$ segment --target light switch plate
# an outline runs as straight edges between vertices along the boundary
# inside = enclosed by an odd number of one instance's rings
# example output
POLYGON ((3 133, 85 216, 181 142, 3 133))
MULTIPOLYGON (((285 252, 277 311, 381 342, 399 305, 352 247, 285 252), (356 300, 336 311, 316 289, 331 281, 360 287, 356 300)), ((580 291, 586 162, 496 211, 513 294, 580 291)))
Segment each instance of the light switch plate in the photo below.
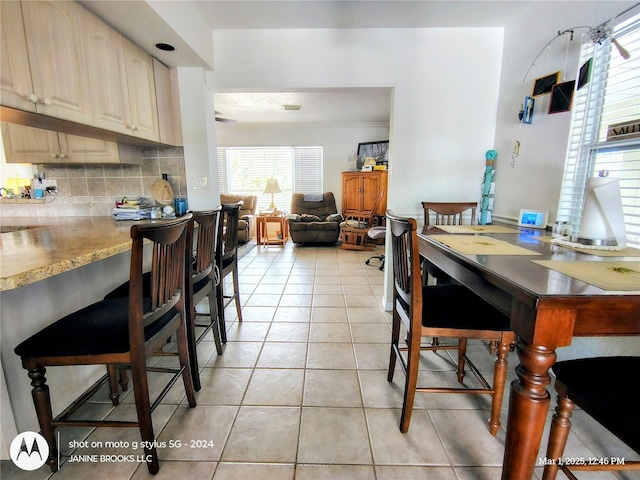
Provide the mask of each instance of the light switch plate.
POLYGON ((207 190, 208 188, 208 177, 204 176, 200 177, 191 177, 189 178, 191 187, 191 189, 196 190, 207 190))

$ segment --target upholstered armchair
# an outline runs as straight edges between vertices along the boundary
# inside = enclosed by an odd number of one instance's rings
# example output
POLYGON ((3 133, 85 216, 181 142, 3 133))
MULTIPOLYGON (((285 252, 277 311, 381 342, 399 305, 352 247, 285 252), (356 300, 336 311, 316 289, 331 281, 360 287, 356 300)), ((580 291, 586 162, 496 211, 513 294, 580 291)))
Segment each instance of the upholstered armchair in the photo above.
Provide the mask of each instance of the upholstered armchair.
POLYGON ((253 195, 247 195, 247 196, 232 194, 220 194, 220 204, 228 204, 235 203, 242 200, 244 203, 240 211, 240 217, 238 223, 238 243, 243 244, 249 242, 255 234, 256 230, 256 224, 255 215, 257 207, 257 196, 253 195))
POLYGON ((322 194, 310 194, 294 193, 291 202, 290 214, 288 218, 289 232, 293 243, 336 243, 339 237, 342 218, 337 212, 334 194, 329 191, 322 194))

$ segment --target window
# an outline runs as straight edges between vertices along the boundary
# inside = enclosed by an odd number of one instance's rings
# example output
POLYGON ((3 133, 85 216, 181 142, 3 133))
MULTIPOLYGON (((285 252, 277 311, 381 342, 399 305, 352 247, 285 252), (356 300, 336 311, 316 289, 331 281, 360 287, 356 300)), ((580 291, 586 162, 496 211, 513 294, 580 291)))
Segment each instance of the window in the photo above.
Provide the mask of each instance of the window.
MULTIPOLYGON (((587 84, 575 92, 573 114, 566 161, 558 211, 558 219, 569 221, 574 232, 579 231, 583 207, 587 179, 594 176, 600 171, 607 170, 610 176, 619 178, 628 245, 640 247, 640 138, 638 131, 640 120, 640 14, 614 28, 612 35, 630 54, 630 58, 625 60, 609 36, 600 45, 589 40, 583 45, 579 65, 586 65, 591 58, 591 74, 587 84), (626 135, 622 139, 606 138, 612 125, 632 125, 628 131, 635 130, 636 134, 626 135)), ((586 80, 586 66, 581 73, 582 80, 586 80)))
POLYGON ((293 193, 323 193, 323 148, 319 146, 303 146, 299 147, 283 146, 273 147, 218 147, 219 183, 221 193, 229 193, 247 195, 258 195, 258 211, 267 209, 271 201, 271 195, 263 193, 268 179, 273 178, 277 180, 282 193, 273 195, 274 204, 281 210, 288 210, 291 203, 291 197, 293 193))

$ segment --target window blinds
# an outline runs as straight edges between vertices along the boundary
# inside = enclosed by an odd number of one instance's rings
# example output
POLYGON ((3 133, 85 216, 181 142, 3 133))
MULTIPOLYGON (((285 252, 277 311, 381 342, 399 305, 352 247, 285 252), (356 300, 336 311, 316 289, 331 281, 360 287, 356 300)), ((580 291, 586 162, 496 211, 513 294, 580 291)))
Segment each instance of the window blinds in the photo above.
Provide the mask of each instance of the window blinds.
POLYGON ((243 147, 218 147, 219 180, 220 192, 227 193, 258 196, 258 210, 266 209, 271 202, 271 195, 263 193, 268 179, 273 178, 277 180, 281 190, 282 194, 274 194, 274 202, 279 209, 288 210, 291 200, 291 196, 294 192, 305 193, 323 193, 323 148, 318 146, 305 146, 295 147, 289 146, 243 147))
POLYGON ((612 125, 640 122, 640 15, 637 15, 614 29, 612 35, 631 55, 625 61, 609 37, 599 44, 592 42, 588 33, 581 51, 580 66, 592 58, 590 81, 574 93, 573 113, 558 212, 558 220, 568 220, 574 232, 579 232, 587 179, 606 169, 610 176, 619 178, 628 243, 640 247, 640 137, 607 141, 607 133, 612 125))

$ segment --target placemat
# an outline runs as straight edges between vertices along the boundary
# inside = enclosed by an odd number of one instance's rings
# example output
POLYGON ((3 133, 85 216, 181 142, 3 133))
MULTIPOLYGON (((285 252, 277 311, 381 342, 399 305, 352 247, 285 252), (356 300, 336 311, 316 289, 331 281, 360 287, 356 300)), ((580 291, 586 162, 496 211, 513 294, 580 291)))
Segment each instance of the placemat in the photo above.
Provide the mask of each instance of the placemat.
POLYGON ((605 290, 612 291, 640 291, 640 262, 636 261, 573 261, 533 260, 531 261, 571 277, 605 290))
POLYGON ((431 238, 452 248, 460 253, 468 255, 541 255, 540 253, 529 250, 489 236, 465 235, 433 235, 431 238))
MULTIPOLYGON (((559 246, 580 252, 601 257, 640 257, 640 249, 630 247, 617 251, 611 251, 588 249, 573 247, 566 245, 557 245, 559 246)), ((540 241, 556 244, 552 242, 553 236, 542 236, 538 237, 532 237, 540 241)))
POLYGON ((467 234, 480 233, 519 233, 518 229, 497 225, 435 225, 439 229, 451 233, 467 234))

